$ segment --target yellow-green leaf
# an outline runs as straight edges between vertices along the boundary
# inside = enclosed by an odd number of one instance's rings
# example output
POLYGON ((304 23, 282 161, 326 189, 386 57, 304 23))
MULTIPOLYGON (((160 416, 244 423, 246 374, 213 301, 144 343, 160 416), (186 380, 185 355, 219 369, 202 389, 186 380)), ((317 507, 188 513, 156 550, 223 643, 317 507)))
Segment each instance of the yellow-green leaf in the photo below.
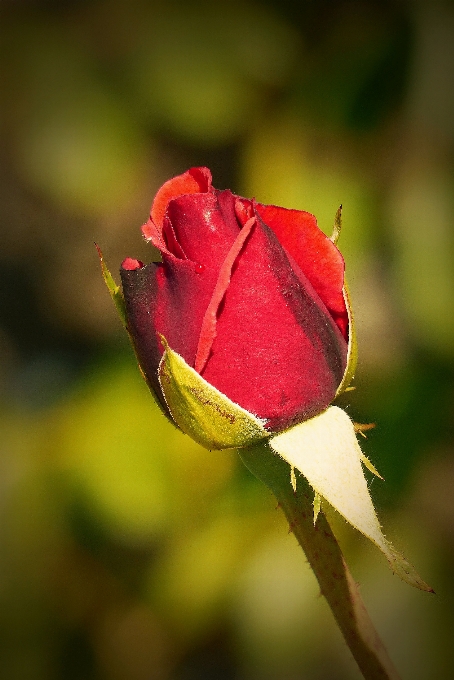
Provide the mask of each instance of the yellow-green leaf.
POLYGON ((253 444, 269 436, 260 419, 235 403, 206 381, 178 354, 172 350, 161 336, 165 349, 159 368, 159 379, 166 402, 175 421, 182 430, 207 449, 219 449, 243 447, 253 444))
POLYGON ((393 571, 405 581, 423 590, 432 590, 418 575, 412 566, 398 553, 384 536, 374 509, 361 463, 363 455, 356 438, 353 422, 343 410, 335 406, 332 406, 318 416, 297 425, 271 439, 270 446, 293 467, 297 469, 305 476, 315 492, 328 502, 349 522, 380 548, 387 558, 393 571))

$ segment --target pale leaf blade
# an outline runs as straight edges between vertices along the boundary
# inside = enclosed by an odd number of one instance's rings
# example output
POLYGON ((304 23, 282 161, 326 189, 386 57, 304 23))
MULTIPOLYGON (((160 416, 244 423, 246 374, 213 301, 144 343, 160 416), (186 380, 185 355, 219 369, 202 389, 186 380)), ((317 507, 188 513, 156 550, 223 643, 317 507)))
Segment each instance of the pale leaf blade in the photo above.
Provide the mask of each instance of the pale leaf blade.
POLYGON ((383 535, 368 489, 361 462, 363 455, 356 438, 353 423, 343 410, 335 406, 331 406, 321 414, 290 429, 272 438, 269 443, 272 448, 293 467, 297 469, 305 476, 315 492, 328 502, 349 522, 380 548, 387 558, 391 567, 402 579, 415 586, 424 590, 432 590, 420 578, 411 566, 391 545, 383 535))

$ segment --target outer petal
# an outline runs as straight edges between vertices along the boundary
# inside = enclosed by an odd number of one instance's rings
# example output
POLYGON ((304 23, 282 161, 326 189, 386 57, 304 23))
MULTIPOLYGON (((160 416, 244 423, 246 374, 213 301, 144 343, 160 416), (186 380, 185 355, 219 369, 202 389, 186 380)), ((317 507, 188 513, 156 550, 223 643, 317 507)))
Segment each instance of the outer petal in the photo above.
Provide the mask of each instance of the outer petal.
POLYGON ((170 201, 165 221, 170 217, 168 228, 172 228, 173 235, 181 250, 185 249, 184 257, 178 258, 167 249, 162 252, 163 264, 152 263, 139 269, 129 270, 122 268, 121 273, 125 299, 127 324, 142 368, 153 389, 160 394, 157 372, 160 360, 164 350, 159 339, 160 334, 166 337, 170 345, 190 366, 194 364, 203 318, 213 294, 221 265, 240 230, 234 211, 235 197, 229 192, 213 192, 180 196, 170 201))
POLYGON ((282 245, 297 263, 327 308, 346 339, 348 339, 348 317, 343 295, 344 273, 344 261, 339 251, 329 238, 318 228, 316 218, 307 212, 257 204, 256 209, 263 220, 274 232, 282 245))
POLYGON ((216 337, 212 346, 212 351, 202 375, 210 383, 248 411, 267 421, 267 430, 278 431, 319 413, 332 401, 345 369, 347 345, 319 298, 309 292, 310 284, 304 286, 294 272, 284 251, 273 232, 259 219, 239 256, 223 301, 219 308, 216 337))
POLYGON ((142 268, 134 270, 120 269, 125 302, 127 327, 134 344, 139 362, 147 380, 160 399, 163 405, 167 410, 158 379, 158 368, 164 349, 160 340, 160 334, 164 335, 175 349, 191 366, 194 362, 203 316, 212 294, 216 278, 207 271, 199 273, 194 263, 187 260, 179 260, 170 256, 162 263, 151 263, 142 268))

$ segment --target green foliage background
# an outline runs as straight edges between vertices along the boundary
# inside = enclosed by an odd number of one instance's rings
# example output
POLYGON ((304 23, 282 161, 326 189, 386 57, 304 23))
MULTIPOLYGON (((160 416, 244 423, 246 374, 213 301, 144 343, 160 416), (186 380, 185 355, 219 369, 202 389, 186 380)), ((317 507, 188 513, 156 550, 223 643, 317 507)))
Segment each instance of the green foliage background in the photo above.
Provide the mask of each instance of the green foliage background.
POLYGON ((155 256, 139 235, 154 193, 165 179, 199 163, 212 168, 215 185, 266 202, 310 210, 329 234, 338 204, 344 205, 341 240, 358 324, 360 358, 355 391, 342 401, 356 421, 378 423, 363 447, 387 481, 370 483, 387 535, 404 551, 438 595, 425 596, 393 578, 379 554, 339 520, 341 541, 370 611, 402 675, 413 680, 449 679, 453 668, 454 472, 453 444, 454 350, 454 179, 454 3, 387 0, 271 0, 222 3, 130 0, 3 0, 0 10, 2 112, 0 126, 0 675, 11 680, 348 680, 360 677, 302 556, 269 494, 244 470, 233 452, 208 453, 172 428, 154 406, 102 281, 93 240, 100 244, 113 273, 126 255, 149 261, 155 256))

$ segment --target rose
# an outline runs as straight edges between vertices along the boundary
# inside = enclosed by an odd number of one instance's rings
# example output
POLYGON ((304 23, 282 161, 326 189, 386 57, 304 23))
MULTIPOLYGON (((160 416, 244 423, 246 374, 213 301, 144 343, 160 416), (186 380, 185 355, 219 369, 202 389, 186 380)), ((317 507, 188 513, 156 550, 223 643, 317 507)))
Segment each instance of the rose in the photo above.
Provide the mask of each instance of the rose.
POLYGON ((173 416, 165 399, 159 377, 159 367, 166 343, 206 381, 233 402, 258 418, 268 432, 279 432, 320 413, 331 403, 342 380, 347 363, 348 317, 344 296, 344 261, 336 246, 318 227, 314 216, 306 212, 261 204, 212 187, 210 171, 206 168, 194 168, 166 182, 155 196, 148 222, 142 227, 143 235, 161 252, 162 262, 145 265, 130 258, 123 261, 121 269, 127 326, 145 377, 168 415, 173 416))
MULTIPOLYGON (((104 279, 133 342, 144 375, 167 416, 187 434, 208 449, 237 448, 245 465, 279 497, 291 524, 301 528, 307 519, 307 492, 297 495, 297 473, 304 476, 313 490, 314 525, 325 500, 384 552, 394 572, 417 588, 432 590, 384 536, 371 500, 362 464, 380 476, 358 445, 355 429, 360 429, 341 408, 329 404, 346 389, 353 376, 356 360, 354 325, 344 281, 344 262, 334 243, 341 227, 339 210, 331 240, 320 231, 313 215, 306 212, 265 205, 213 188, 208 168, 194 168, 164 184, 155 197, 148 222, 142 228, 143 236, 161 251, 162 262, 143 265, 140 261, 126 257, 121 266, 123 294, 109 272, 99 251, 104 279)), ((330 545, 321 563, 318 547, 312 566, 321 579, 332 570, 332 539, 323 531, 330 545)), ((308 547, 315 536, 311 522, 298 536, 302 546, 308 547)), ((350 636, 351 624, 349 604, 342 610, 350 636)), ((337 612, 339 592, 335 587, 332 605, 337 612)), ((350 594, 351 580, 349 576, 341 592, 350 594)))
POLYGON ((385 555, 393 571, 413 586, 434 592, 383 535, 369 492, 362 465, 381 477, 358 445, 355 429, 362 430, 332 400, 346 389, 353 375, 356 361, 355 331, 344 280, 344 262, 335 245, 340 228, 340 209, 331 240, 318 229, 315 218, 306 212, 265 205, 213 188, 208 168, 194 168, 164 184, 155 197, 148 222, 142 228, 143 234, 161 253, 163 262, 144 265, 140 261, 126 257, 121 268, 123 291, 116 285, 98 248, 104 280, 132 339, 144 376, 168 417, 187 434, 208 449, 236 448, 246 467, 273 491, 310 563, 344 636, 366 677, 396 677, 396 673, 369 618, 326 517, 318 517, 328 503, 376 545, 385 555), (312 502, 307 485, 302 487, 296 475, 304 477, 314 493, 312 502))

